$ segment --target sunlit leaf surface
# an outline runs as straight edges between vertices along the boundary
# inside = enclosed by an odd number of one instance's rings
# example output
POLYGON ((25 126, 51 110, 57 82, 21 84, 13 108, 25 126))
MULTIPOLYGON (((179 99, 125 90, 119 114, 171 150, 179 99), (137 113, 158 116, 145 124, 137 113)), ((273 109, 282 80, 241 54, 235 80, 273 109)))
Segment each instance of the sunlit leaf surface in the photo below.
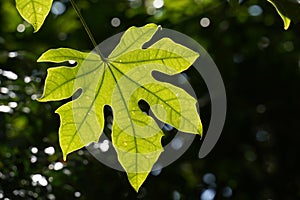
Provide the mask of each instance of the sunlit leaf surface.
POLYGON ((278 14, 279 14, 283 21, 284 25, 284 29, 286 30, 289 28, 291 21, 298 22, 300 21, 300 14, 299 16, 300 5, 299 1, 295 0, 286 1, 280 0, 268 0, 275 8, 278 14))
POLYGON ((60 63, 72 60, 77 62, 75 67, 62 66, 49 69, 43 96, 38 100, 43 101, 59 100, 68 98, 81 88, 80 96, 58 108, 56 112, 60 115, 61 123, 59 133, 59 137, 64 159, 66 159, 67 154, 79 149, 92 142, 97 142, 104 128, 104 106, 109 105, 113 111, 112 142, 117 152, 119 161, 128 175, 128 179, 133 187, 137 191, 145 180, 162 151, 161 138, 164 134, 153 118, 143 112, 139 107, 138 102, 142 100, 146 101, 149 105, 156 118, 175 127, 181 131, 202 135, 202 125, 196 107, 196 100, 183 90, 168 83, 160 82, 153 78, 152 71, 158 71, 170 75, 176 74, 185 70, 200 56, 195 52, 166 38, 161 39, 146 49, 141 48, 161 28, 153 23, 140 28, 130 27, 123 35, 119 43, 106 60, 94 53, 85 53, 70 49, 63 48, 50 50, 46 52, 39 58, 38 62, 53 62, 60 63))
POLYGON ((274 2, 276 1, 268 0, 275 8, 278 13, 282 19, 284 24, 284 29, 287 30, 290 25, 291 19, 285 15, 285 12, 284 7, 281 6, 281 4, 274 2))
POLYGON ((40 29, 44 22, 47 16, 50 11, 53 0, 16 0, 16 7, 22 17, 33 26, 34 30, 34 32, 36 32, 40 29))

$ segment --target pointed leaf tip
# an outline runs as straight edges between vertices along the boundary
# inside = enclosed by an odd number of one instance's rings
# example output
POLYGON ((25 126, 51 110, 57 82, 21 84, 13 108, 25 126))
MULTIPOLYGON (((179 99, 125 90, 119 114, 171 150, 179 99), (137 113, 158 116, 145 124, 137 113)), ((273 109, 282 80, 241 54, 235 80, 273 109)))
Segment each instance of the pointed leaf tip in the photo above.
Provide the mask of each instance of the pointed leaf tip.
POLYGON ((63 155, 63 161, 66 161, 67 159, 67 155, 63 155))
POLYGON ((16 0, 16 7, 19 13, 22 17, 25 20, 32 25, 34 29, 34 33, 36 33, 42 26, 45 20, 51 9, 52 4, 53 0, 16 0))

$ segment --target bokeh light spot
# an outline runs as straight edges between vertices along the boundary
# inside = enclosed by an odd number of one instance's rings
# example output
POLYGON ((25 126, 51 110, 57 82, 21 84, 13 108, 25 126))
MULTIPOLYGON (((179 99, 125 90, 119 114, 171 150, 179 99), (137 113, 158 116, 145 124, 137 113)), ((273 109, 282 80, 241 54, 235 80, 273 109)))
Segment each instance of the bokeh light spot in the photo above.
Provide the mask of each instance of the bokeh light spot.
POLYGON ((0 92, 4 94, 8 94, 9 93, 9 89, 5 87, 1 87, 0 90, 0 92))
POLYGON ((246 151, 245 151, 244 155, 246 160, 251 162, 255 161, 257 157, 255 153, 256 152, 251 151, 253 150, 248 150, 246 151))
POLYGON ((286 52, 292 52, 294 49, 294 45, 292 41, 287 41, 283 43, 283 47, 286 52))
POLYGON ((59 162, 55 162, 57 163, 54 163, 53 169, 57 171, 63 169, 64 166, 63 163, 59 162))
POLYGON ((8 55, 9 58, 14 58, 18 56, 18 52, 9 52, 8 55))
POLYGON ((162 8, 164 5, 164 1, 162 0, 154 0, 153 3, 153 7, 157 9, 162 8))
POLYGON ((200 21, 200 25, 203 27, 208 27, 210 24, 210 19, 206 17, 202 18, 200 21))
POLYGON ((68 36, 67 33, 62 32, 58 33, 58 36, 57 36, 59 40, 64 41, 66 40, 68 36))
POLYGON ((156 9, 152 6, 148 6, 147 9, 147 14, 150 15, 154 15, 156 13, 156 9))
POLYGON ((24 82, 27 83, 31 82, 32 81, 31 77, 27 76, 24 77, 24 82))
POLYGON ((119 18, 116 17, 111 20, 111 25, 114 27, 116 27, 120 26, 121 22, 119 18))
POLYGON ((55 200, 56 198, 54 194, 48 194, 47 197, 49 200, 55 200))
POLYGON ((183 139, 178 137, 179 138, 174 138, 171 142, 171 147, 176 150, 180 150, 178 149, 182 148, 183 144, 183 139))
POLYGON ((31 153, 35 154, 38 153, 38 148, 36 147, 32 147, 31 149, 31 153))
POLYGON ((262 114, 266 112, 266 106, 262 104, 259 104, 256 108, 257 113, 262 114))
POLYGON ((219 28, 223 31, 229 30, 228 29, 230 25, 230 23, 229 22, 224 20, 225 21, 223 21, 219 24, 219 28))
POLYGON ((70 65, 73 65, 77 62, 74 60, 70 60, 68 61, 70 65))
POLYGON ((253 5, 248 8, 248 13, 252 16, 258 16, 262 14, 263 12, 262 8, 258 5, 253 5))
POLYGON ((75 198, 76 196, 78 199, 81 195, 81 193, 77 191, 74 193, 75 198))
POLYGON ((188 78, 189 78, 187 74, 185 73, 183 73, 179 75, 178 79, 178 83, 180 84, 184 84, 188 83, 188 78))
POLYGON ((48 147, 44 149, 44 153, 49 154, 47 155, 52 155, 56 152, 55 151, 54 147, 50 146, 51 147, 48 147))
POLYGON ((224 188, 222 194, 224 197, 228 198, 232 196, 232 189, 231 188, 227 186, 227 187, 224 188))
POLYGON ((133 8, 137 8, 141 6, 142 6, 142 0, 129 0, 130 4, 130 7, 133 8))
POLYGON ((17 27, 17 31, 21 33, 25 31, 26 27, 24 24, 19 24, 17 27))
POLYGON ((163 129, 163 130, 168 131, 170 131, 174 129, 174 127, 168 124, 164 124, 163 129))
POLYGON ((32 155, 30 159, 30 162, 33 163, 37 162, 37 157, 33 155, 32 155))
POLYGON ((157 176, 161 173, 162 169, 162 165, 159 163, 158 163, 154 164, 154 165, 151 172, 152 175, 157 176))
POLYGON ((48 184, 48 182, 45 177, 40 174, 33 174, 32 176, 31 174, 32 184, 33 186, 37 186, 35 185, 40 184, 42 186, 47 186, 48 184))
POLYGON ((238 64, 243 62, 244 60, 244 56, 242 54, 238 53, 236 54, 234 54, 233 58, 233 62, 238 64))
POLYGON ((205 183, 210 185, 215 183, 216 179, 215 175, 211 173, 206 173, 203 177, 203 182, 205 182, 205 183))
POLYGON ((260 142, 264 142, 269 140, 270 138, 270 136, 268 132, 264 130, 259 130, 258 132, 257 130, 256 136, 256 140, 260 142))
POLYGON ((30 108, 26 107, 23 107, 22 110, 23 112, 28 114, 29 113, 31 112, 30 108))
POLYGON ((216 194, 215 190, 211 189, 207 189, 201 194, 201 198, 199 199, 204 200, 213 200, 216 194))
POLYGON ((16 108, 18 105, 18 103, 16 102, 10 102, 9 101, 8 106, 12 108, 16 108))
POLYGON ((4 105, 0 105, 0 112, 8 113, 12 113, 13 112, 12 108, 11 108, 8 106, 4 105))
MULTIPOLYGON (((3 76, 9 79, 13 80, 17 80, 18 76, 17 74, 11 71, 1 70, 0 73, 3 76)), ((13 58, 17 56, 19 54, 16 52, 9 52, 8 57, 13 58)))
POLYGON ((180 193, 176 190, 174 191, 173 192, 173 200, 180 200, 181 198, 181 197, 180 193))
POLYGON ((260 50, 267 48, 270 44, 270 39, 267 37, 261 37, 261 39, 258 44, 259 49, 262 49, 260 50))
POLYGON ((52 6, 51 11, 54 15, 60 15, 64 13, 66 9, 66 7, 63 3, 59 1, 55 1, 52 6))
POLYGON ((105 140, 101 143, 100 143, 99 147, 102 152, 107 152, 109 149, 109 141, 107 140, 105 140))

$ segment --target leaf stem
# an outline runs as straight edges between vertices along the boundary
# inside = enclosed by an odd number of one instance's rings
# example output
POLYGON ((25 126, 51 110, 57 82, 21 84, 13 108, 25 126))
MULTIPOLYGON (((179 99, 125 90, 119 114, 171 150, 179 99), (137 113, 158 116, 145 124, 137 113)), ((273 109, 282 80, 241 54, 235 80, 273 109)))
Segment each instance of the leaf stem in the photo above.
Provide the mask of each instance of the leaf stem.
POLYGON ((100 56, 103 61, 106 60, 105 58, 98 47, 96 42, 88 26, 80 12, 79 8, 78 7, 74 1, 75 0, 70 0, 71 4, 80 20, 85 30, 89 37, 89 38, 93 45, 96 50, 97 54, 100 56))

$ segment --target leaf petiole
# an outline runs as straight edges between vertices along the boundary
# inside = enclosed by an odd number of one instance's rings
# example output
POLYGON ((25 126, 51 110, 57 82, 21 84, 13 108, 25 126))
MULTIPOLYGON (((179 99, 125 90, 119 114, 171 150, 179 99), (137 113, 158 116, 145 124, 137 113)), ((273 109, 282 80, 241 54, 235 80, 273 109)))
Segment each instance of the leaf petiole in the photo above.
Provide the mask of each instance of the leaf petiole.
POLYGON ((88 26, 80 12, 80 11, 78 7, 74 1, 75 0, 70 0, 71 4, 80 20, 85 30, 89 37, 89 38, 91 41, 96 50, 97 54, 101 57, 102 61, 103 61, 107 60, 105 58, 98 47, 96 42, 88 26))

